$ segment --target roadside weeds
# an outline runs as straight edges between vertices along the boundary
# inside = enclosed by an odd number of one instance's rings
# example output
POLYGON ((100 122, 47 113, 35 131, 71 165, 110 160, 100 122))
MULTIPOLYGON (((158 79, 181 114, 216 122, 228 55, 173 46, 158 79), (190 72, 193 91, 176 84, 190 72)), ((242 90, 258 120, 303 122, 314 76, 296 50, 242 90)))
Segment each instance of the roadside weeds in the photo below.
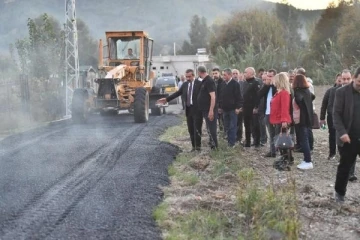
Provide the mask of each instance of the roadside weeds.
MULTIPOLYGON (((205 145, 201 153, 195 153, 189 152, 189 140, 185 121, 180 125, 169 128, 159 139, 179 146, 182 151, 168 170, 171 181, 170 185, 163 188, 164 194, 164 201, 153 211, 153 216, 163 233, 163 238, 171 240, 176 239, 298 239, 300 228, 296 195, 295 181, 291 174, 287 174, 287 179, 280 184, 274 181, 269 182, 264 180, 258 169, 252 165, 248 156, 244 155, 241 147, 228 148, 224 140, 219 135, 219 151, 210 152, 205 145)), ((204 143, 208 137, 204 135, 204 143)))

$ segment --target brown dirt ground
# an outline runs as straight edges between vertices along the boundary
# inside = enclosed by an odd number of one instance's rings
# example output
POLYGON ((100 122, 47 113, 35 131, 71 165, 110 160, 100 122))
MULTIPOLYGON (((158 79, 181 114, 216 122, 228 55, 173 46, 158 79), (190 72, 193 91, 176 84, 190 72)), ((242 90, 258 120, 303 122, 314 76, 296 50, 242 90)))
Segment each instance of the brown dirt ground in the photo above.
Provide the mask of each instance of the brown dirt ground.
MULTIPOLYGON (((300 234, 300 239, 322 239, 327 240, 334 239, 360 239, 360 203, 359 194, 360 196, 359 182, 349 183, 347 193, 346 204, 341 207, 335 203, 333 197, 334 189, 334 185, 339 156, 337 155, 336 160, 331 161, 327 160, 328 152, 328 130, 313 130, 315 141, 313 155, 314 169, 305 171, 297 170, 295 165, 301 162, 302 158, 302 153, 295 153, 295 163, 290 172, 280 172, 275 170, 271 167, 272 161, 262 157, 254 150, 249 150, 246 154, 249 158, 253 158, 253 162, 258 171, 262 172, 262 176, 266 184, 272 180, 279 183, 285 182, 289 174, 295 179, 296 183, 299 212, 302 228, 300 234)), ((320 114, 321 103, 325 92, 329 87, 327 86, 315 87, 315 93, 317 97, 315 100, 316 112, 320 114)), ((260 150, 264 154, 268 148, 264 148, 260 150)), ((358 167, 355 172, 358 173, 358 167)))
MULTIPOLYGON (((291 171, 279 172, 272 167, 274 159, 267 159, 262 156, 268 151, 268 147, 257 149, 244 150, 240 147, 234 151, 239 151, 239 162, 246 162, 246 165, 254 168, 264 186, 271 184, 278 185, 287 184, 290 179, 295 179, 298 202, 298 211, 301 224, 300 239, 336 240, 341 239, 360 239, 360 196, 359 182, 349 183, 346 204, 340 206, 334 202, 333 195, 336 172, 339 156, 333 161, 327 160, 328 152, 328 130, 313 130, 315 141, 313 155, 314 169, 305 171, 297 170, 296 165, 302 161, 302 153, 294 153, 295 163, 291 171)), ((215 179, 209 180, 206 174, 217 163, 209 157, 206 149, 191 160, 190 166, 175 163, 175 167, 180 168, 186 172, 192 172, 199 176, 199 181, 195 186, 186 184, 181 181, 177 181, 172 178, 172 184, 164 189, 167 196, 164 201, 170 205, 170 215, 182 214, 193 209, 202 208, 221 209, 230 216, 238 213, 234 212, 235 197, 238 185, 236 176, 230 173, 222 175, 215 179)), ((317 97, 315 101, 316 111, 319 115, 322 97, 329 86, 315 87, 315 92, 317 97)), ((190 150, 188 137, 180 136, 170 141, 178 146, 184 151, 190 150)), ((203 137, 203 146, 207 141, 207 136, 203 137)), ((170 221, 167 225, 173 225, 170 221)))

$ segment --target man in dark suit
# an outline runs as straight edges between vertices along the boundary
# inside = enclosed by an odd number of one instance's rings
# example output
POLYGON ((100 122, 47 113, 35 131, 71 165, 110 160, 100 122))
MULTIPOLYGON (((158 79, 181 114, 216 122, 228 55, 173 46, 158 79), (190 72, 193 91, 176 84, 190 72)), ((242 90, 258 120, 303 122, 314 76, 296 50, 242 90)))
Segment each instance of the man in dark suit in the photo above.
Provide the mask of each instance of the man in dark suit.
POLYGON ((195 75, 193 69, 187 69, 185 76, 187 81, 184 82, 179 90, 166 98, 162 98, 157 101, 159 103, 164 104, 180 96, 184 97, 185 103, 185 110, 187 121, 188 131, 190 135, 192 146, 192 151, 201 151, 201 145, 202 123, 203 121, 202 112, 198 110, 197 98, 201 85, 201 81, 195 79, 195 75))
POLYGON ((338 166, 335 185, 335 200, 340 203, 344 202, 344 199, 351 169, 355 162, 358 155, 360 156, 360 68, 358 68, 351 83, 336 90, 333 111, 333 122, 336 133, 337 143, 340 155, 340 162, 338 166))

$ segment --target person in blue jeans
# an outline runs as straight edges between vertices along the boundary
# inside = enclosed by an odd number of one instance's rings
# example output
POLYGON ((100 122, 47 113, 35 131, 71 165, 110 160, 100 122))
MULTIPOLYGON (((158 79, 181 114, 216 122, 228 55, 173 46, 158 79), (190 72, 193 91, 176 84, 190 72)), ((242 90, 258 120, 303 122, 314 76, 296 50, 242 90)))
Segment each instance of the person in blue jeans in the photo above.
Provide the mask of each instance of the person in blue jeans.
POLYGON ((242 107, 243 101, 241 93, 240 86, 236 80, 232 79, 232 70, 228 68, 223 71, 223 77, 225 84, 219 97, 219 111, 223 113, 224 119, 224 127, 226 130, 227 138, 229 147, 234 147, 235 145, 237 133, 237 121, 238 117, 237 116, 240 112, 242 107))
POLYGON ((292 86, 294 90, 294 98, 295 102, 294 111, 298 108, 300 112, 298 117, 294 121, 298 128, 299 132, 298 132, 301 145, 304 157, 303 161, 296 167, 302 170, 313 169, 313 165, 311 157, 311 145, 310 141, 312 141, 310 128, 311 130, 313 123, 313 104, 312 102, 316 96, 310 92, 308 83, 306 80, 305 76, 301 75, 296 75, 292 86))

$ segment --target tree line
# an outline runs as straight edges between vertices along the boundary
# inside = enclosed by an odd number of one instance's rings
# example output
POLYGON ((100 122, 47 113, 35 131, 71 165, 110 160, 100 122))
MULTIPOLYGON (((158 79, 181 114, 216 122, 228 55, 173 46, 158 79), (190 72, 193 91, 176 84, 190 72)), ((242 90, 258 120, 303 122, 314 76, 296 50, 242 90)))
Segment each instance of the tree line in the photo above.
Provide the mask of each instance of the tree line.
POLYGON ((300 21, 299 10, 295 8, 286 2, 278 3, 273 11, 252 10, 232 12, 229 18, 225 19, 220 23, 215 23, 208 27, 205 17, 194 16, 190 22, 189 40, 183 42, 182 48, 178 53, 187 54, 195 54, 197 48, 206 47, 217 64, 221 67, 232 67, 242 69, 248 66, 279 69, 284 71, 301 66, 305 68, 317 84, 328 84, 333 82, 336 74, 345 68, 352 69, 360 64, 360 32, 356 29, 360 24, 360 9, 351 2, 341 0, 332 3, 323 11, 319 19, 315 22, 306 26, 300 21), (304 30, 308 31, 309 39, 304 39, 299 32, 304 30))

